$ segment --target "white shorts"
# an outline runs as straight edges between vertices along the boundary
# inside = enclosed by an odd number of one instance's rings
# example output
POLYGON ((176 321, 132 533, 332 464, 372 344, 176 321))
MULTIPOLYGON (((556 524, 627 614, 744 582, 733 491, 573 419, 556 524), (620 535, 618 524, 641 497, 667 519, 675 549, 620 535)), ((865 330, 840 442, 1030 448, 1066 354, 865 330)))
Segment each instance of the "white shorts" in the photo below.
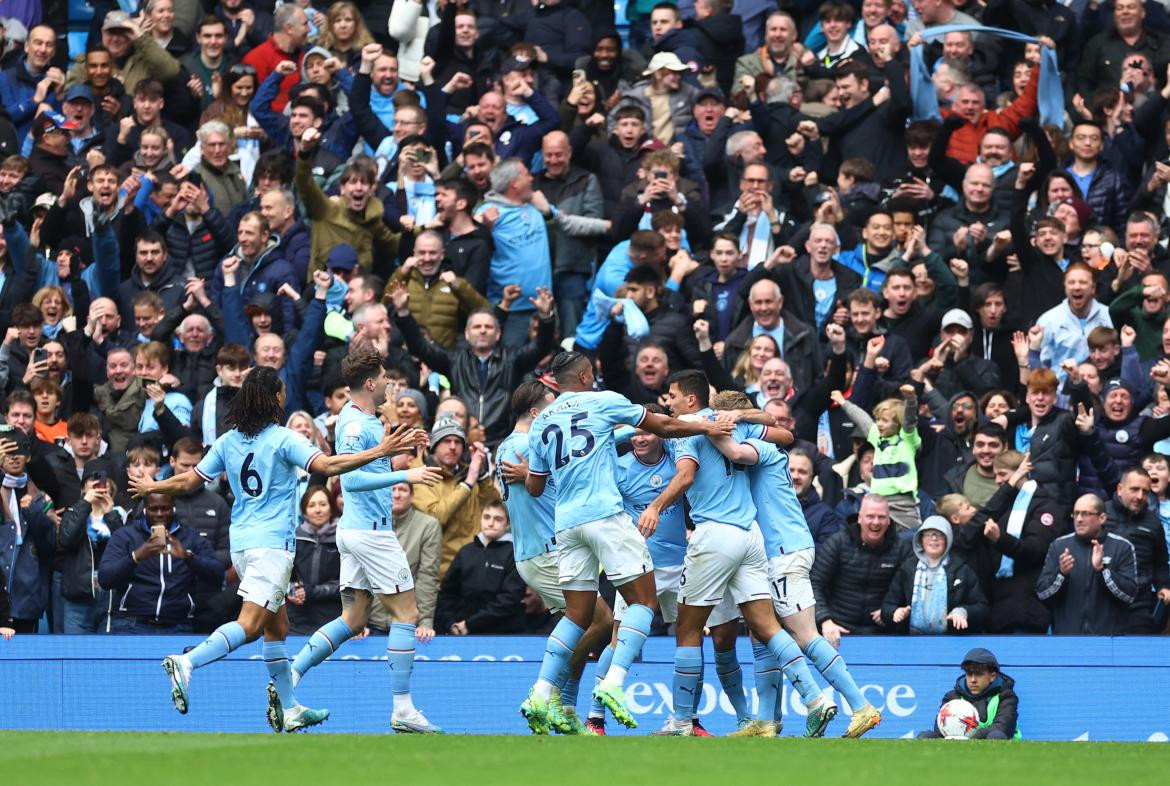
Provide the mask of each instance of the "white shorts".
POLYGON ((557 553, 552 551, 541 554, 529 559, 515 563, 517 571, 528 587, 532 588, 552 613, 557 613, 565 609, 564 595, 558 580, 558 566, 557 553))
POLYGON ((808 548, 789 554, 784 554, 770 559, 768 563, 768 577, 775 609, 781 619, 790 616, 816 605, 810 578, 810 571, 814 561, 815 549, 808 548))
MULTIPOLYGON (((654 567, 654 577, 660 610, 664 622, 671 624, 677 620, 677 601, 683 566, 679 565, 654 567)), ((620 621, 624 616, 628 605, 620 593, 616 596, 613 613, 614 619, 620 621)))
POLYGON ((374 530, 338 529, 336 533, 336 542, 340 556, 340 589, 358 589, 381 595, 393 595, 412 590, 414 583, 407 558, 394 532, 390 530, 374 530))
POLYGON ((770 598, 764 541, 758 525, 754 522, 748 531, 736 526, 712 522, 698 526, 690 538, 686 554, 679 598, 679 602, 689 606, 717 606, 728 601, 736 606, 750 601, 770 598))
POLYGON ((588 522, 556 534, 557 545, 559 584, 563 590, 596 591, 599 586, 599 570, 603 567, 613 586, 621 586, 653 570, 653 563, 644 539, 627 513, 620 512, 601 519, 588 522))
POLYGON ((246 601, 261 606, 267 610, 275 612, 284 604, 293 569, 295 553, 281 549, 265 548, 255 548, 242 551, 231 552, 231 560, 240 580, 238 594, 246 601))

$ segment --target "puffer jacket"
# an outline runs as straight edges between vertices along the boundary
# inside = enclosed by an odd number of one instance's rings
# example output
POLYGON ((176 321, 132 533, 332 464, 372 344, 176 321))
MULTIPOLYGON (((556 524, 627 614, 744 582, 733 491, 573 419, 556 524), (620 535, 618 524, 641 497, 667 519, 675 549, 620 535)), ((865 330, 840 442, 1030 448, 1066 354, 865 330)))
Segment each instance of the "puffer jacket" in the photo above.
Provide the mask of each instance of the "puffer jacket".
POLYGON ((1098 162, 1098 166, 1092 176, 1088 190, 1084 198, 1098 220, 1114 229, 1119 235, 1123 235, 1131 197, 1133 192, 1119 171, 1105 166, 1103 162, 1098 162))
POLYGON ((336 523, 331 522, 317 529, 303 521, 295 533, 296 549, 293 572, 293 581, 304 584, 305 599, 302 605, 291 604, 288 607, 290 631, 293 635, 310 635, 323 625, 341 614, 340 588, 339 584, 340 556, 336 542, 336 523))
POLYGON ((185 298, 185 281, 182 276, 182 265, 175 258, 170 258, 149 284, 143 282, 139 268, 135 266, 127 280, 123 281, 119 288, 118 295, 119 310, 123 325, 134 326, 133 300, 135 296, 144 291, 152 291, 162 299, 165 308, 168 312, 176 308, 185 298))
POLYGON ((536 340, 519 349, 498 344, 487 360, 485 382, 480 382, 479 361, 470 348, 445 349, 436 342, 425 337, 413 315, 402 316, 394 314, 394 323, 401 332, 410 352, 428 365, 432 369, 450 378, 452 393, 467 401, 470 410, 484 427, 488 443, 495 445, 508 434, 512 425, 510 398, 516 387, 529 376, 541 359, 554 348, 555 319, 540 320, 536 340))
POLYGON ((880 610, 895 574, 910 553, 911 547, 907 540, 899 538, 895 527, 891 523, 882 542, 876 548, 862 544, 856 516, 852 516, 844 529, 837 532, 818 548, 811 574, 811 580, 816 600, 816 616, 818 625, 829 619, 856 634, 882 632, 870 616, 872 612, 880 610))
POLYGON ((820 546, 824 544, 835 534, 845 528, 845 522, 835 509, 822 500, 820 496, 811 485, 804 493, 799 496, 799 501, 807 523, 816 545, 820 546))
POLYGON ((193 231, 189 230, 184 216, 180 215, 173 219, 163 216, 154 228, 164 236, 169 257, 189 263, 197 277, 207 280, 212 276, 218 264, 235 242, 235 232, 218 208, 212 207, 204 215, 193 231))
MULTIPOLYGON (((693 107, 700 89, 683 81, 678 90, 670 96, 669 103, 673 128, 673 138, 669 141, 682 141, 687 128, 693 118, 693 107)), ((647 131, 650 132, 653 126, 652 119, 652 103, 649 95, 650 79, 644 77, 627 90, 623 91, 620 99, 609 115, 608 129, 612 132, 616 122, 616 112, 624 106, 636 106, 645 113, 647 131)))
POLYGON ((102 521, 109 530, 108 537, 97 539, 89 530, 89 522, 92 512, 92 505, 83 498, 64 513, 58 533, 58 546, 64 553, 61 590, 63 597, 69 600, 82 602, 91 601, 97 596, 93 576, 112 534, 124 525, 127 512, 116 506, 102 517, 102 521))
POLYGON ((192 556, 187 560, 180 560, 164 552, 136 564, 131 554, 150 538, 150 528, 144 517, 138 517, 119 529, 111 538, 99 563, 98 572, 99 585, 111 591, 111 615, 148 618, 161 624, 180 624, 192 619, 195 608, 194 593, 197 580, 222 582, 225 570, 210 544, 191 528, 184 526, 176 520, 171 525, 170 534, 179 540, 192 556))
POLYGON ((9 598, 10 614, 14 620, 37 620, 48 606, 50 591, 50 577, 55 551, 55 536, 53 524, 42 511, 43 505, 34 505, 29 508, 21 508, 21 542, 18 546, 16 525, 11 521, 7 510, 0 511, 0 560, 6 580, 4 588, 9 598))
POLYGON ((440 273, 427 277, 416 267, 403 276, 401 267, 395 271, 386 285, 385 298, 389 299, 392 289, 398 284, 404 282, 410 295, 410 306, 412 314, 417 322, 426 328, 431 338, 446 349, 452 349, 462 334, 461 329, 468 315, 476 309, 490 306, 488 302, 466 279, 458 277, 450 284, 440 279, 440 273))
POLYGON ((988 617, 989 605, 975 572, 962 558, 952 553, 953 535, 950 523, 936 515, 930 523, 924 523, 915 534, 913 542, 913 553, 906 558, 895 575, 882 605, 882 617, 889 631, 895 633, 910 633, 910 617, 897 624, 893 622, 893 615, 898 608, 912 605, 916 573, 920 562, 925 562, 925 555, 921 543, 921 535, 925 530, 936 529, 942 532, 946 539, 946 551, 943 558, 947 596, 946 609, 948 614, 957 609, 965 610, 969 627, 961 632, 948 623, 947 634, 972 634, 982 632, 988 617))
POLYGON ((471 634, 502 634, 523 632, 524 614, 521 602, 526 586, 515 569, 514 549, 510 534, 486 544, 481 535, 476 537, 459 551, 443 579, 438 598, 435 618, 436 630, 445 634, 453 623, 464 621, 471 634))
MULTIPOLYGON (((297 291, 301 290, 301 283, 295 279, 291 266, 284 257, 279 236, 271 235, 266 246, 254 262, 250 271, 241 279, 237 278, 244 303, 251 302, 254 297, 265 292, 277 293, 282 284, 287 283, 297 291)), ((208 297, 222 309, 222 295, 224 288, 222 262, 216 269, 208 290, 208 297)), ((286 329, 300 324, 299 314, 295 303, 289 298, 279 298, 282 311, 283 323, 286 329)), ((226 256, 244 257, 237 243, 226 256)))
POLYGON ((1145 507, 1136 515, 1126 508, 1115 495, 1106 505, 1106 531, 1125 538, 1133 545, 1135 551, 1137 588, 1131 611, 1148 617, 1154 604, 1156 590, 1170 587, 1170 573, 1165 535, 1157 511, 1145 507))
MULTIPOLYGON (((1029 450, 1033 471, 1031 476, 1039 485, 1037 496, 1062 501, 1070 509, 1077 493, 1076 472, 1077 454, 1082 443, 1095 436, 1095 432, 1083 438, 1075 425, 1075 417, 1071 412, 1054 407, 1040 422, 1032 433, 1029 450)), ((1032 417, 1026 403, 1021 406, 1007 414, 1009 445, 1015 441, 1017 427, 1030 428, 1032 417)))
POLYGON ((292 268, 298 290, 302 288, 303 282, 307 279, 311 252, 311 232, 309 226, 303 221, 298 219, 286 230, 280 235, 280 242, 283 256, 292 268))
POLYGON ((974 694, 967 688, 965 675, 956 679, 955 687, 944 695, 942 704, 955 699, 964 699, 974 706, 982 723, 988 721, 988 707, 992 697, 999 696, 998 706, 994 719, 988 727, 975 730, 974 739, 985 739, 988 733, 994 730, 1001 731, 1008 740, 1012 739, 1017 732, 1018 716, 1018 697, 1014 690, 1014 679, 1000 671, 996 678, 985 690, 978 694, 974 694))

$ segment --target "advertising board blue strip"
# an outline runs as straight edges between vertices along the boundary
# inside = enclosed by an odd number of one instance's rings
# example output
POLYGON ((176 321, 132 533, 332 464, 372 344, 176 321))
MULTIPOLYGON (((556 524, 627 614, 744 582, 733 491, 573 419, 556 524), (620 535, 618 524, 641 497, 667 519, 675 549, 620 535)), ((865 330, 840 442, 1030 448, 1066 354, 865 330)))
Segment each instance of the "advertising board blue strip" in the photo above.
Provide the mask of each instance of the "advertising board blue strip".
MULTIPOLYGON (((872 737, 907 737, 931 726, 941 698, 961 673, 957 665, 968 648, 983 645, 996 653, 1004 671, 1016 679, 1023 733, 1027 739, 1167 741, 1170 730, 1170 649, 1165 638, 863 638, 843 639, 842 652, 866 698, 882 711, 885 720, 872 737)), ((0 645, 0 729, 150 730, 220 732, 266 732, 264 717, 266 671, 260 659, 260 643, 251 644, 193 675, 190 714, 180 717, 171 706, 168 681, 159 666, 162 657, 199 642, 197 637, 21 636, 0 645)), ((416 704, 447 731, 467 733, 527 733, 517 708, 537 674, 545 640, 532 637, 443 637, 419 648, 411 687, 416 704)), ((330 708, 332 715, 322 732, 384 733, 389 729, 391 700, 384 637, 349 643, 306 677, 297 692, 302 704, 330 708)), ((611 732, 643 734, 660 727, 670 710, 674 641, 652 637, 628 676, 627 696, 640 728, 628 733, 609 724, 611 732)), ((721 735, 735 728, 732 711, 709 666, 700 711, 705 726, 721 735)), ((801 734, 805 713, 797 695, 785 686, 785 735, 801 734)), ((738 652, 749 691, 752 683, 751 649, 743 639, 738 652)), ((595 668, 589 663, 582 681, 580 709, 585 712, 595 668)), ((840 734, 846 726, 844 716, 830 727, 829 734, 840 734)), ((295 654, 305 639, 289 639, 289 655, 295 654)))

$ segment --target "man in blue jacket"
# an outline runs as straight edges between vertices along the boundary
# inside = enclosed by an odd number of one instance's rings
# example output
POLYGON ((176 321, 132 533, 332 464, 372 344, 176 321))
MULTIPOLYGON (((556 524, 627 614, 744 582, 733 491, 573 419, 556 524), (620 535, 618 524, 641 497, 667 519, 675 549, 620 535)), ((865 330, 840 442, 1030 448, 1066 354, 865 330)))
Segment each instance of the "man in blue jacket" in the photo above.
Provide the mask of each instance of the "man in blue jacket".
POLYGON ((98 577, 101 587, 112 590, 110 632, 125 634, 173 634, 191 632, 196 581, 222 582, 225 570, 211 543, 176 520, 174 504, 170 497, 153 493, 145 498, 143 515, 113 533, 99 564, 98 577))
POLYGON ((51 96, 52 90, 64 84, 65 76, 59 69, 50 67, 56 52, 56 35, 53 29, 47 25, 37 25, 30 30, 24 45, 24 55, 17 64, 0 73, 0 97, 17 132, 18 139, 23 139, 29 131, 39 105, 47 100, 56 106, 56 99, 51 96))
POLYGON ((4 425, 0 427, 0 450, 6 451, 2 461, 3 483, 0 487, 0 562, 5 578, 4 590, 9 599, 11 622, 0 617, 0 626, 10 628, 18 633, 34 633, 49 601, 49 578, 55 553, 55 529, 45 514, 47 499, 39 492, 32 498, 26 467, 31 454, 30 436, 16 427, 4 425))

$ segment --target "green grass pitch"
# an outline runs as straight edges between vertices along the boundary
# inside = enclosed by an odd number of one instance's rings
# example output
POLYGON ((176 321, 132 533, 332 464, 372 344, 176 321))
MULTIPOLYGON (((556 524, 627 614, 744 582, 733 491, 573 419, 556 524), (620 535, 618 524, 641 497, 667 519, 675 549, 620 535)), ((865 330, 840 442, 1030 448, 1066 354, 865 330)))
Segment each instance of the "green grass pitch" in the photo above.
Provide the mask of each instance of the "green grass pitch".
POLYGON ((119 786, 183 784, 218 786, 324 786, 332 784, 414 786, 449 784, 473 786, 573 786, 580 783, 595 786, 729 786, 743 784, 831 786, 882 786, 902 784, 1029 784, 1132 786, 1170 783, 1170 745, 1151 743, 983 743, 959 741, 862 740, 613 738, 599 739, 478 736, 412 737, 389 735, 246 735, 166 733, 98 733, 37 731, 0 733, 0 782, 16 786, 112 784, 119 786))

